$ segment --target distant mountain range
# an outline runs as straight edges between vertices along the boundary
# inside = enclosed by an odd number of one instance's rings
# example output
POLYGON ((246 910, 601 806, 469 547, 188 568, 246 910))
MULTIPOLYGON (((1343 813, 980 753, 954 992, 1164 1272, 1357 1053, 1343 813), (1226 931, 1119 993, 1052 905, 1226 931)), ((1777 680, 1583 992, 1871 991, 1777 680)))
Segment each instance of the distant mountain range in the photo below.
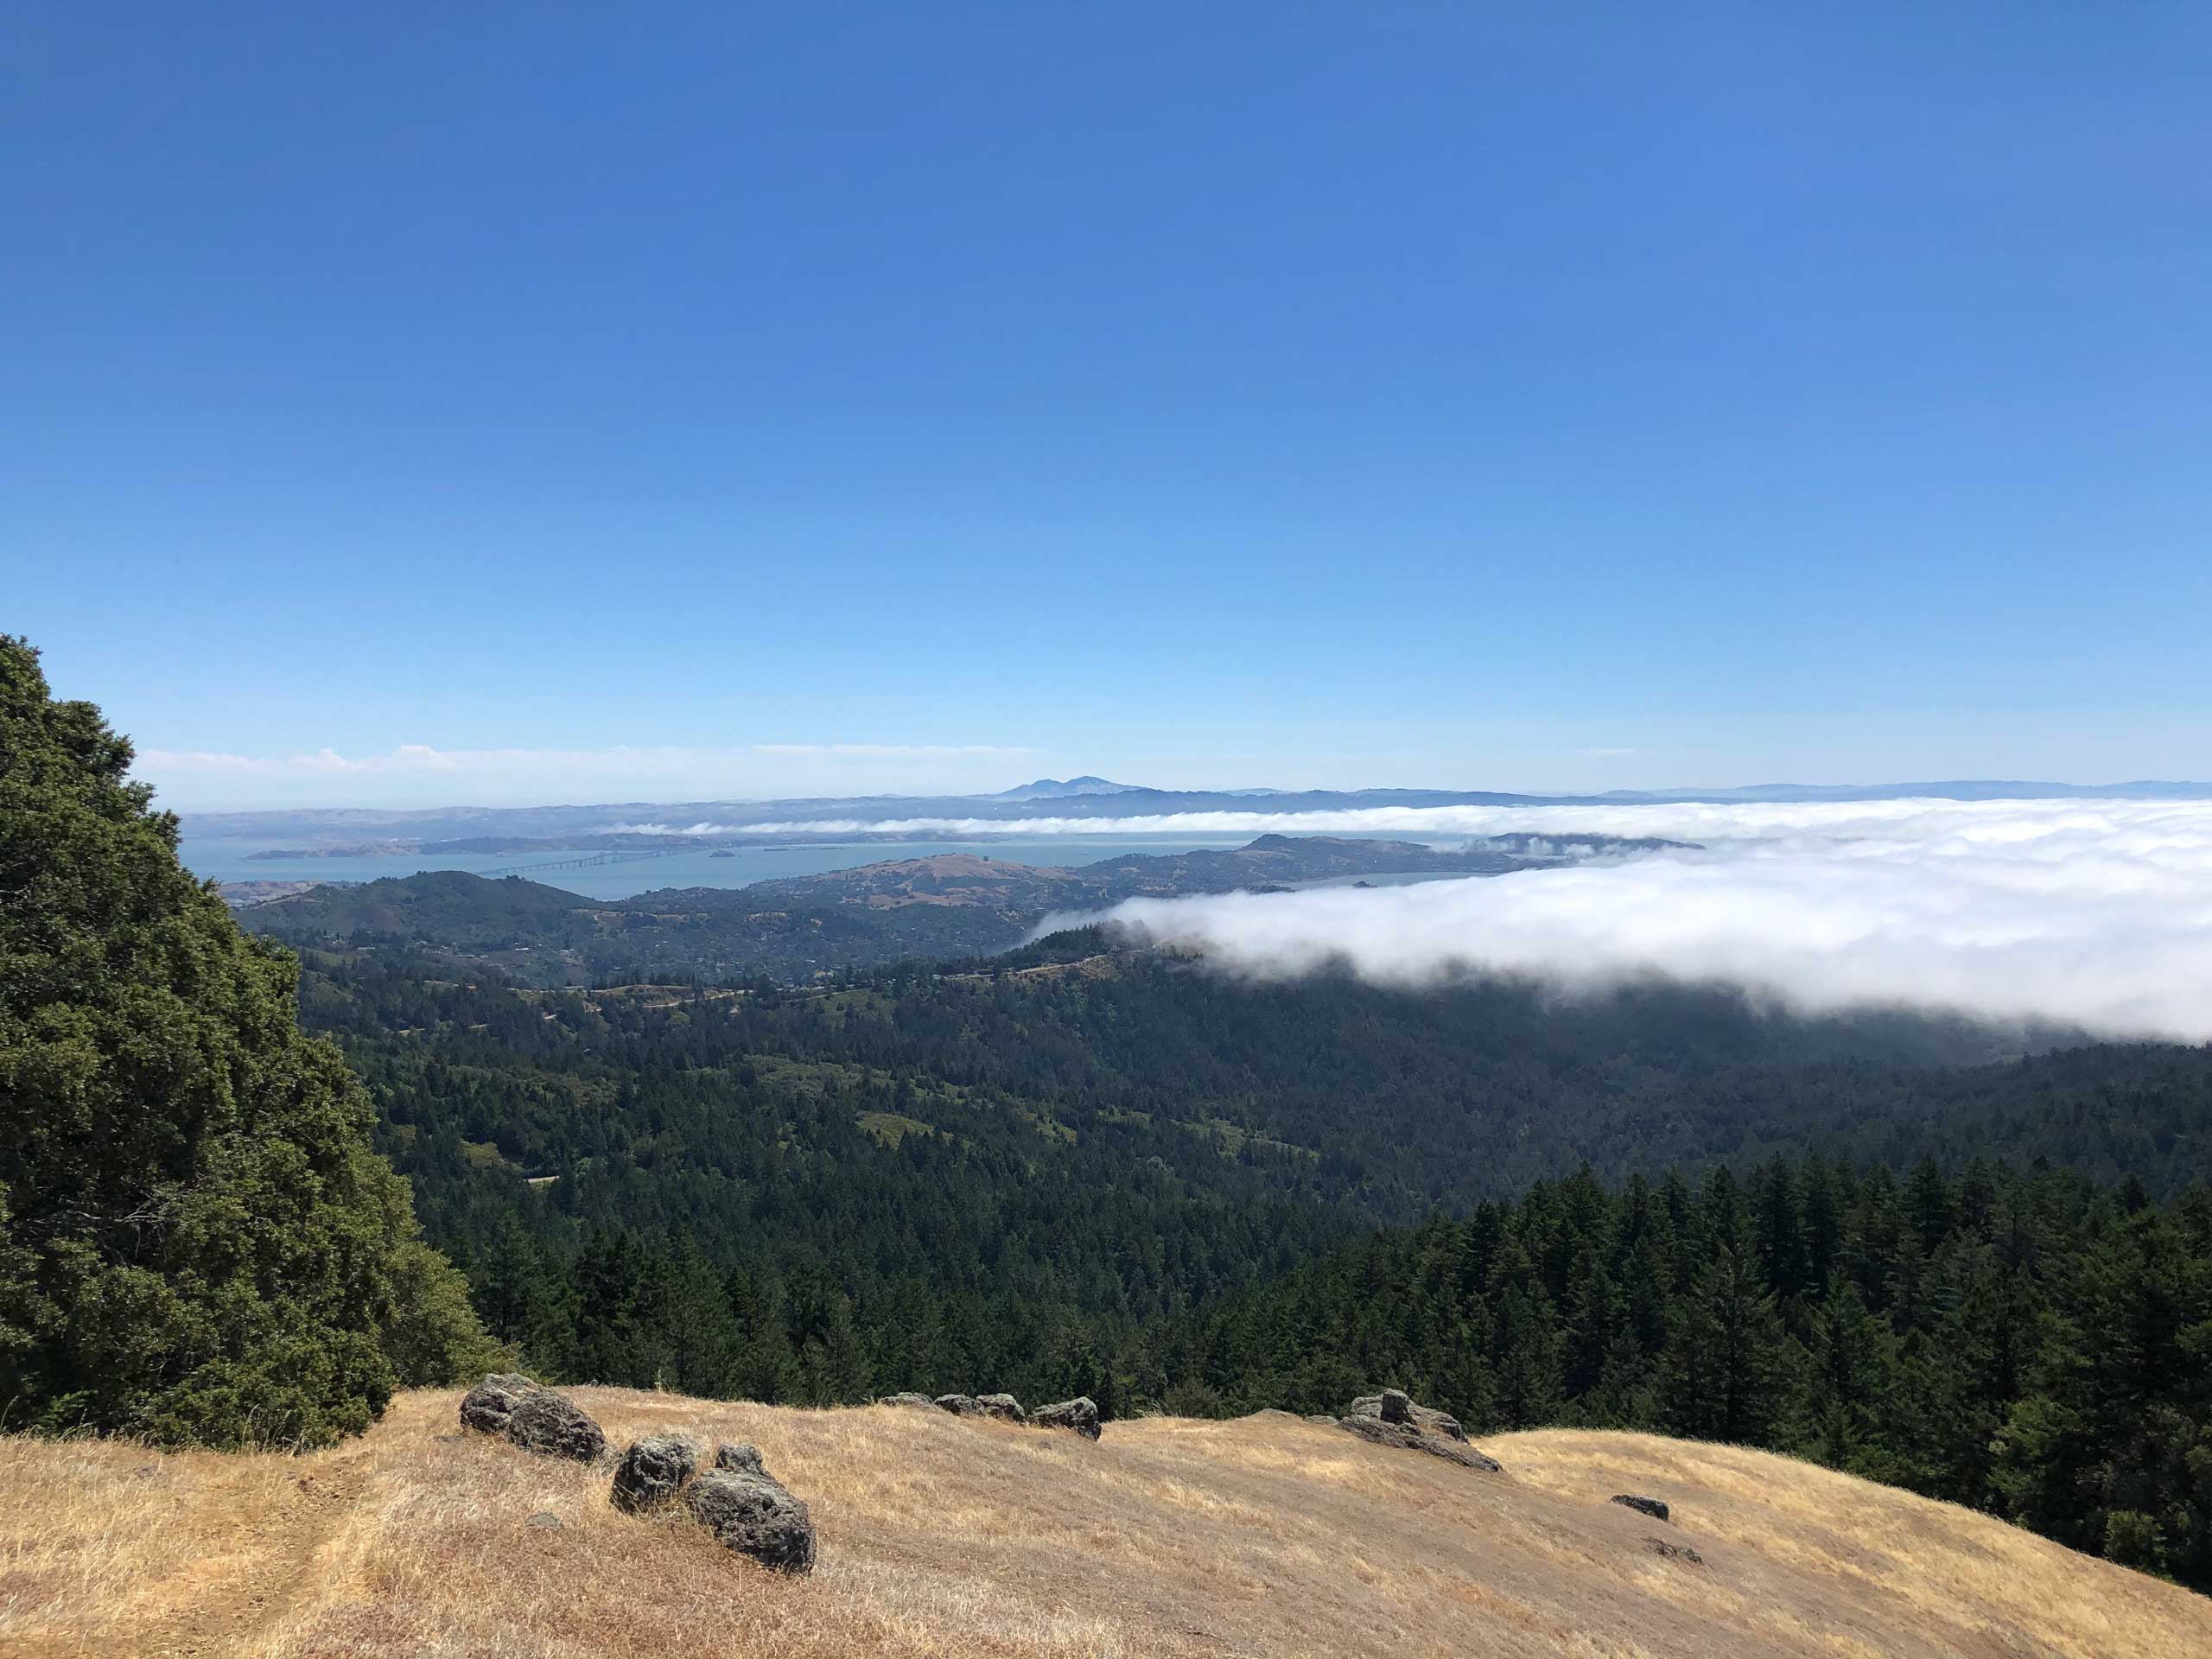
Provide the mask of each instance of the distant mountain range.
POLYGON ((1963 801, 2104 798, 2144 799, 2212 798, 2212 783, 2151 780, 2090 785, 2041 781, 1955 780, 1855 785, 1770 784, 1730 788, 1611 791, 1581 796, 1389 787, 1353 791, 1163 790, 1086 775, 1063 780, 1045 779, 990 796, 826 798, 743 802, 628 803, 513 808, 458 807, 407 811, 357 809, 186 814, 181 823, 186 835, 362 845, 397 840, 452 852, 496 836, 514 851, 531 842, 549 850, 582 844, 581 837, 677 833, 804 839, 792 824, 835 823, 839 840, 904 819, 955 818, 1005 824, 1010 832, 1034 818, 1116 818, 1251 810, 1257 800, 1273 812, 1341 810, 1370 807, 1611 805, 1628 804, 1853 802, 1913 797, 1963 801))
POLYGON ((1141 791, 1141 786, 1121 784, 1092 775, 1084 775, 1064 780, 1044 779, 1000 792, 991 798, 1007 801, 1058 800, 1081 797, 1115 795, 1141 791))

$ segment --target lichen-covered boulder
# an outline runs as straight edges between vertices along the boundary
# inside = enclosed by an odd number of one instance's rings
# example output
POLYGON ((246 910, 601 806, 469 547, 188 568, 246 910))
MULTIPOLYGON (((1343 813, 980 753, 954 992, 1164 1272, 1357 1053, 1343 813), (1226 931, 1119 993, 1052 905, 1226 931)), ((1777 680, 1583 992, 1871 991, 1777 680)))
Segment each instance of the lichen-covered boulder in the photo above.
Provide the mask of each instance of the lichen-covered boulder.
POLYGON ((491 1374, 469 1390, 459 1408, 463 1426, 481 1432, 499 1433, 522 1448, 534 1452, 591 1462, 606 1452, 605 1437, 597 1424, 566 1397, 518 1374, 491 1374))
POLYGON ((615 1507, 627 1513, 639 1513, 663 1507, 672 1500, 697 1468, 700 1452, 693 1443, 682 1436, 656 1435, 633 1442, 622 1457, 613 1477, 611 1500, 615 1507))
POLYGON ((1031 1426, 1069 1429, 1093 1441, 1100 1439, 1102 1432, 1098 1408, 1089 1396, 1078 1396, 1073 1399, 1039 1407, 1028 1416, 1031 1426))
POLYGON ((1648 1497, 1624 1494, 1612 1496, 1611 1502, 1625 1506, 1656 1519, 1664 1522, 1670 1520, 1669 1507, 1666 1502, 1648 1497))
POLYGON ((982 1408, 975 1396, 964 1394, 948 1394, 936 1397, 933 1402, 938 1408, 957 1415, 971 1416, 982 1414, 982 1408))
POLYGON ((696 1476, 683 1489, 683 1499, 692 1516, 728 1548, 748 1555, 776 1571, 798 1573, 811 1571, 816 1559, 816 1534, 805 1504, 766 1475, 716 1469, 696 1476))
POLYGON ((876 1401, 879 1405, 936 1408, 938 1403, 927 1395, 916 1392, 907 1391, 884 1396, 876 1401))
POLYGON ((1019 1424, 1027 1422, 1027 1414, 1017 1398, 1009 1394, 997 1393, 976 1397, 975 1404, 980 1414, 1019 1424))
POLYGON ((541 1389, 534 1380, 518 1374, 489 1374, 466 1393, 460 1405, 460 1419, 465 1428, 505 1436, 513 1411, 521 1398, 541 1389))
POLYGON ((714 1466, 720 1471, 741 1473, 767 1478, 761 1455, 757 1447, 747 1443, 721 1442, 718 1446, 714 1466))
POLYGON ((1413 1422, 1425 1432, 1442 1435, 1449 1439, 1463 1441, 1466 1439, 1463 1427, 1456 1418, 1446 1413, 1414 1403, 1412 1408, 1413 1422))
POLYGON ((1403 1424, 1412 1422, 1414 1406, 1409 1395, 1396 1389, 1386 1389, 1376 1395, 1365 1397, 1353 1401, 1351 1415, 1372 1415, 1387 1423, 1403 1424))
POLYGON ((605 1437, 599 1426, 563 1395, 542 1389, 523 1397, 512 1412, 506 1432, 510 1440, 526 1450, 543 1455, 559 1457, 588 1463, 597 1460, 607 1450, 605 1437))
POLYGON ((1374 1444, 1421 1452, 1462 1466, 1487 1472, 1501 1472, 1502 1465, 1496 1460, 1466 1445, 1440 1435, 1429 1435, 1410 1422, 1389 1422, 1374 1415, 1348 1415, 1338 1421, 1338 1427, 1374 1444))
POLYGON ((1347 1415, 1371 1418, 1393 1424, 1408 1424, 1425 1432, 1459 1440, 1467 1438, 1459 1421, 1447 1413, 1419 1404, 1400 1389, 1385 1389, 1376 1395, 1357 1397, 1351 1402, 1347 1415))

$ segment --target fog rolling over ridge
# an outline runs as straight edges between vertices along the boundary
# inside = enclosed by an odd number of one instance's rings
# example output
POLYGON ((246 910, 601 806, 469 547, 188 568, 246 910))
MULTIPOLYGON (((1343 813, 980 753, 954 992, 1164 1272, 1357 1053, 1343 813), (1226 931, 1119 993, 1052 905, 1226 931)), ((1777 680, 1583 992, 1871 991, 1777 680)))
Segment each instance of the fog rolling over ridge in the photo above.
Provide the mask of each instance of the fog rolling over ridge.
POLYGON ((1394 832, 1434 838, 1501 830, 1666 836, 1701 845, 1571 868, 1398 887, 1128 900, 1096 917, 1052 917, 1046 928, 1102 918, 1136 938, 1196 950, 1228 971, 1280 979, 1341 967, 1376 983, 1416 986, 1487 972, 1527 976, 1575 993, 1652 976, 1734 984, 1807 1012, 1902 1004, 1991 1020, 2069 1023, 2106 1036, 2212 1041, 2212 801, 1894 801, 1850 804, 1474 809, 1448 808, 1392 816, 1394 832))

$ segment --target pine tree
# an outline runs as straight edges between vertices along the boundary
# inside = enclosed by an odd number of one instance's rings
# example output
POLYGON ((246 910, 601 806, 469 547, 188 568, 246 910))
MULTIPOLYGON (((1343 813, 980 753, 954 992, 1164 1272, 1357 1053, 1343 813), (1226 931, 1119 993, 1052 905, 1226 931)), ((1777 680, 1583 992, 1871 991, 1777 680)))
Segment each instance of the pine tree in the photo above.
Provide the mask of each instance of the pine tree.
POLYGON ((813 1406, 855 1403, 870 1397, 872 1379, 867 1357, 855 1326, 849 1299, 830 1274, 818 1268, 809 1268, 794 1275, 785 1288, 785 1324, 797 1364, 796 1401, 813 1406))
POLYGON ((516 1345, 526 1357, 547 1356, 557 1344, 561 1331, 568 1322, 561 1318, 556 1305, 556 1292, 542 1252, 513 1212, 505 1212, 500 1217, 491 1243, 471 1266, 474 1304, 494 1338, 516 1345))
POLYGON ((667 1289, 664 1307, 664 1333, 659 1344, 667 1359, 662 1385, 687 1395, 726 1398, 735 1393, 741 1370, 742 1343, 722 1281, 689 1233, 680 1236, 668 1255, 667 1289))
POLYGON ((558 1370, 575 1381, 632 1387, 652 1387, 656 1380, 656 1357, 640 1317, 645 1290, 643 1254, 630 1234, 593 1229, 579 1251, 575 1264, 576 1302, 573 1331, 558 1370))
POLYGON ((1890 1445, 1899 1366, 1896 1339, 1885 1323, 1870 1313, 1855 1284, 1847 1278, 1832 1292, 1813 1317, 1802 1417, 1797 1430, 1797 1443, 1805 1452, 1831 1465, 1876 1478, 1895 1480, 1903 1465, 1890 1445))
POLYGON ((1516 1240, 1509 1240, 1493 1266, 1494 1291, 1487 1300, 1495 1311, 1491 1366, 1496 1413, 1503 1426, 1516 1428, 1538 1426, 1555 1421, 1563 1403, 1563 1343, 1557 1313, 1529 1257, 1516 1240))
POLYGON ((1567 1272, 1563 1322, 1563 1388, 1569 1397, 1579 1397, 1594 1391, 1605 1370, 1621 1322, 1618 1299, 1599 1251, 1602 1238, 1590 1238, 1574 1252, 1567 1272))
POLYGON ((1909 1368, 1913 1400, 1909 1413, 1913 1460, 1904 1478, 1920 1490, 1980 1509, 1994 1504, 1993 1446, 2011 1409, 2025 1391, 2028 1354, 2037 1341, 2040 1313, 2024 1279, 2006 1269, 1993 1248, 1961 1232, 1955 1234, 1929 1268, 1927 1302, 1931 1321, 1909 1368))
POLYGON ((1780 1410, 1788 1381, 1789 1342, 1776 1313, 1774 1298, 1758 1277, 1754 1258, 1737 1243, 1719 1244, 1678 1301, 1675 1332, 1665 1362, 1664 1403, 1671 1429, 1685 1436, 1746 1444, 1764 1444, 1780 1410))

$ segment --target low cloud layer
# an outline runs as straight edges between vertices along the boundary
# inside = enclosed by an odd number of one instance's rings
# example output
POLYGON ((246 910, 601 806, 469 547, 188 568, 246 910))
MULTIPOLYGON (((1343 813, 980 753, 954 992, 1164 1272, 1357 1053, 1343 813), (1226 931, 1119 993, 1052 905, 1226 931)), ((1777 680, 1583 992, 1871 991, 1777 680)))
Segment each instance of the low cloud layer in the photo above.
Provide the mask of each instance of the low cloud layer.
POLYGON ((1375 982, 1413 986, 1480 972, 1510 972, 1582 991, 1650 976, 1734 984, 1808 1012, 1903 1004, 1997 1020, 2063 1021, 2113 1035, 2212 1041, 2212 803, 1899 801, 1840 804, 1429 810, 1390 830, 1429 839, 1507 830, 1663 836, 1703 842, 1701 849, 1566 869, 1399 887, 1127 902, 1106 918, 1154 942, 1196 950, 1234 972, 1285 978, 1339 964, 1375 982))
POLYGON ((330 748, 280 756, 148 749, 138 754, 135 774, 156 785, 164 804, 185 807, 446 805, 685 796, 760 799, 886 790, 932 793, 976 788, 1039 760, 1036 751, 1002 746, 763 743, 722 747, 620 746, 597 749, 507 748, 462 750, 408 743, 380 753, 348 754, 330 748))
POLYGON ((2085 799, 1966 802, 1920 797, 1871 801, 1765 804, 1711 803, 1355 808, 1319 810, 1228 810, 1128 816, 837 817, 695 826, 702 834, 741 828, 752 833, 842 834, 867 831, 955 840, 1014 834, 1025 837, 1122 836, 1213 840, 1244 839, 1268 833, 1394 838, 1449 846, 1504 833, 1537 833, 1568 838, 1594 835, 1688 840, 1751 836, 1886 837, 1925 840, 1944 836, 2006 837, 2020 815, 2085 810, 2099 825, 2131 817, 2139 806, 2155 817, 2177 810, 2212 811, 2212 803, 2085 799))

